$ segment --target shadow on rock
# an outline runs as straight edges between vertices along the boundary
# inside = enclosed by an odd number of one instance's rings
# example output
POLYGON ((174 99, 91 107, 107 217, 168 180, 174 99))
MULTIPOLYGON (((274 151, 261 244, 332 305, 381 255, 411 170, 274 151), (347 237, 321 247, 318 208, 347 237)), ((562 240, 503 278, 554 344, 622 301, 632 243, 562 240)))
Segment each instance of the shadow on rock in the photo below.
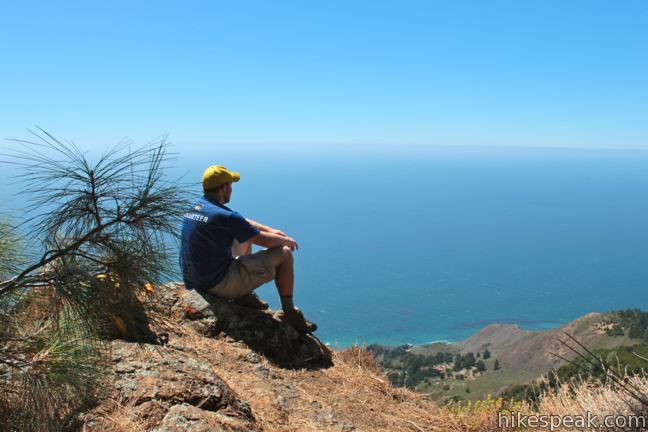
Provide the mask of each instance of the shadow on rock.
POLYGON ((182 284, 168 284, 163 289, 159 301, 171 309, 172 314, 182 319, 197 332, 206 336, 228 337, 244 343, 254 351, 264 356, 277 366, 288 369, 320 369, 332 366, 332 354, 329 348, 313 335, 299 333, 293 327, 273 318, 272 311, 264 311, 241 307, 226 300, 192 290, 186 290, 182 284))

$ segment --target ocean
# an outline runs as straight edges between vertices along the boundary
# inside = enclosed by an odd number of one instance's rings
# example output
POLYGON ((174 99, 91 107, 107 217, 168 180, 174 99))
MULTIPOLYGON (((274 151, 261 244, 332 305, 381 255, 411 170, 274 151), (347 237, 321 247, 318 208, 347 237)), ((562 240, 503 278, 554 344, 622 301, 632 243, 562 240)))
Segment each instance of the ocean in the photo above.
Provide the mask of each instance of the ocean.
MULTIPOLYGON (((310 151, 303 148, 239 147, 216 146, 200 150, 176 144, 177 159, 168 173, 194 182, 193 191, 199 193, 198 180, 207 164, 222 164, 242 174, 228 205, 247 217, 281 229, 296 239, 301 247, 295 254, 296 272, 295 303, 319 326, 318 337, 336 347, 375 343, 395 345, 462 340, 492 322, 517 323, 523 328, 535 330, 558 326, 591 311, 605 311, 633 307, 648 309, 648 151, 620 150, 521 149, 473 147, 355 147, 331 146, 310 151)), ((257 292, 276 308, 278 301, 274 285, 267 284, 257 292)), ((6 208, 18 208, 21 202, 5 188, 1 194, 6 208)))

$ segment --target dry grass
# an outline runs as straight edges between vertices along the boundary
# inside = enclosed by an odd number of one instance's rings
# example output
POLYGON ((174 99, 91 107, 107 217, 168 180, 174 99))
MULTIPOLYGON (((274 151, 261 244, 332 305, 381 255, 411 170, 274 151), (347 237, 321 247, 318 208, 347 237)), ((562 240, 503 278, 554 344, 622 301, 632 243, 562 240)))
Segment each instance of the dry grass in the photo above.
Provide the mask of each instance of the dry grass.
MULTIPOLYGON (((118 398, 103 406, 101 412, 95 414, 101 425, 101 430, 107 432, 144 432, 148 430, 146 422, 142 420, 141 415, 137 410, 133 402, 118 398)), ((83 425, 81 431, 84 432, 88 430, 97 430, 92 427, 92 422, 83 425)))
POLYGON ((259 364, 244 360, 250 351, 242 344, 196 337, 191 342, 198 352, 213 351, 212 362, 215 370, 239 395, 250 403, 258 425, 265 431, 336 431, 345 430, 372 431, 493 431, 501 401, 468 408, 441 408, 420 394, 406 389, 393 387, 387 380, 382 370, 367 350, 356 347, 334 354, 334 367, 317 371, 301 370, 285 370, 274 366, 262 358, 259 364))
MULTIPOLYGON (((602 385, 596 382, 581 381, 572 386, 565 384, 556 392, 545 395, 542 399, 538 411, 543 414, 563 416, 570 415, 587 416, 588 412, 600 419, 606 416, 648 416, 648 408, 616 386, 609 384, 602 385)), ((648 378, 644 376, 626 377, 627 383, 636 388, 643 397, 648 397, 648 378)), ((596 431, 645 430, 638 428, 626 428, 602 427, 596 431)), ((588 429, 571 428, 572 431, 588 429)))
MULTIPOLYGON (((210 365, 215 373, 225 381, 239 397, 250 404, 258 431, 268 432, 353 431, 454 432, 464 431, 485 432, 501 431, 497 423, 498 413, 520 412, 524 414, 533 414, 530 404, 512 402, 490 397, 481 401, 439 406, 419 393, 392 386, 370 352, 360 346, 333 353, 334 367, 320 370, 288 370, 277 367, 262 356, 256 356, 245 344, 228 339, 203 337, 174 317, 153 315, 153 324, 169 333, 168 347, 182 346, 182 353, 210 365)), ((582 383, 573 393, 564 389, 557 393, 545 395, 539 407, 539 413, 566 415, 584 414, 588 411, 599 415, 636 413, 638 408, 616 388, 582 383)), ((118 401, 105 411, 106 430, 113 432, 138 431, 151 429, 142 420, 137 408, 125 401, 118 401)), ((632 383, 641 389, 644 395, 648 395, 648 381, 643 378, 633 378, 632 383)), ((157 355, 170 355, 173 351, 161 347, 157 355)), ((142 362, 151 353, 142 353, 142 362)))
MULTIPOLYGON (((334 367, 321 370, 287 370, 276 367, 261 356, 256 359, 244 344, 230 340, 206 338, 189 331, 182 336, 172 336, 169 342, 172 348, 176 343, 184 345, 185 353, 208 362, 216 373, 243 399, 250 403, 258 430, 270 432, 317 431, 396 431, 419 432, 423 431, 454 432, 462 431, 489 432, 527 429, 502 429, 497 425, 498 413, 520 412, 524 414, 585 415, 588 411, 599 416, 612 414, 627 415, 642 413, 640 405, 615 388, 582 382, 572 391, 564 387, 556 393, 544 395, 537 412, 527 403, 505 401, 500 398, 489 398, 479 401, 438 406, 423 395, 406 389, 393 387, 367 350, 357 347, 334 353, 334 367)), ((149 429, 133 406, 126 401, 118 401, 104 416, 106 430, 110 432, 141 431, 149 429)), ((642 377, 628 378, 644 394, 648 394, 648 380, 642 377)), ((600 431, 639 430, 602 428, 600 431)))
MULTIPOLYGON (((334 353, 334 367, 320 370, 286 370, 274 365, 261 356, 256 357, 245 344, 225 339, 203 337, 187 327, 174 325, 170 319, 167 327, 170 331, 169 346, 183 345, 183 354, 208 363, 213 369, 239 396, 250 404, 259 431, 277 432, 354 430, 359 431, 406 431, 410 432, 431 431, 445 432, 466 431, 496 431, 497 411, 505 405, 502 400, 492 400, 485 404, 460 406, 439 407, 423 395, 403 388, 396 388, 389 383, 382 369, 366 349, 357 347, 334 353)), ((102 422, 110 432, 138 431, 147 429, 135 407, 127 401, 119 401, 103 411, 102 422)), ((170 355, 171 351, 161 348, 158 354, 170 355)), ((140 360, 145 361, 150 352, 143 352, 140 360)))
POLYGON ((277 367, 261 356, 257 363, 248 361, 251 350, 243 343, 201 336, 188 327, 179 325, 182 320, 178 317, 160 316, 154 312, 149 314, 156 326, 163 327, 170 335, 169 346, 179 343, 185 346, 183 351, 208 360, 216 374, 222 378, 239 396, 250 404, 257 424, 263 431, 338 431, 353 428, 358 431, 441 431, 445 432, 462 431, 495 431, 491 427, 503 402, 499 401, 480 406, 441 408, 420 394, 403 388, 397 388, 391 385, 384 374, 384 370, 375 360, 373 355, 363 347, 354 347, 334 353, 334 367, 320 370, 288 370, 277 367))
MULTIPOLYGON (((410 431, 431 430, 445 431, 462 430, 447 413, 438 409, 434 403, 417 394, 405 389, 393 387, 363 349, 353 348, 334 355, 335 367, 325 371, 305 373, 296 372, 294 377, 296 386, 302 394, 301 403, 296 413, 308 419, 312 404, 320 404, 325 412, 331 412, 339 422, 350 424, 361 430, 410 431), (302 403, 310 401, 310 406, 302 403)), ((311 430, 316 430, 319 425, 313 424, 311 430)))
POLYGON ((355 346, 336 353, 336 359, 350 365, 354 365, 360 369, 376 375, 384 376, 384 371, 383 369, 376 360, 373 354, 363 347, 355 346))

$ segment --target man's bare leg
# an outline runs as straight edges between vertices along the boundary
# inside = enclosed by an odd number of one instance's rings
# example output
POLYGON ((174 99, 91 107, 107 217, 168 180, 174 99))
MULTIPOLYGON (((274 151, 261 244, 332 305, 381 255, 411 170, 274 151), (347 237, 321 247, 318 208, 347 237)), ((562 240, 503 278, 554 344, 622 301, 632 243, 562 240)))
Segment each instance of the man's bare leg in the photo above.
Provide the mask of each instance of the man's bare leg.
POLYGON ((276 270, 275 283, 281 300, 282 310, 277 312, 275 316, 292 326, 298 331, 304 333, 309 333, 314 331, 318 328, 314 323, 307 321, 299 310, 295 308, 293 302, 294 280, 294 263, 292 251, 287 245, 270 249, 273 264, 276 270))
POLYGON ((294 261, 292 252, 288 246, 279 246, 270 249, 272 263, 276 270, 275 280, 275 284, 280 297, 292 296, 294 288, 294 261))
POLYGON ((232 254, 234 257, 246 255, 250 255, 252 252, 252 242, 248 241, 242 243, 238 243, 238 241, 234 240, 232 248, 232 254))

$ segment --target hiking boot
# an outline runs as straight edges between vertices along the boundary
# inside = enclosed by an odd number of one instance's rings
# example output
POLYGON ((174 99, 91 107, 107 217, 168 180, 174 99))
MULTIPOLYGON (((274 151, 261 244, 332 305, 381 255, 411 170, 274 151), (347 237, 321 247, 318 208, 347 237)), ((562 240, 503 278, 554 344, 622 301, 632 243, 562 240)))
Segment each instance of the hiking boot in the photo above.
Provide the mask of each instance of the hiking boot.
POLYGON ((296 330, 301 333, 311 333, 317 330, 317 325, 305 319, 303 313, 299 309, 295 308, 291 311, 287 312, 283 310, 280 310, 275 313, 274 317, 279 320, 291 326, 296 330))
POLYGON ((260 310, 264 310, 269 308, 269 304, 258 297, 254 292, 250 292, 250 293, 238 298, 233 300, 233 303, 239 306, 260 310))

